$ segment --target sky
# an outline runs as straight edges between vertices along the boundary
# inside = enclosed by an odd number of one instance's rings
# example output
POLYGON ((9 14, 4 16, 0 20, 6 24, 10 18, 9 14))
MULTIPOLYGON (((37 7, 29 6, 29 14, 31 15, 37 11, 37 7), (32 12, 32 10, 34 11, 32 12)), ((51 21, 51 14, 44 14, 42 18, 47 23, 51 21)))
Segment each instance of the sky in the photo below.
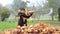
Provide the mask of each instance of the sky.
POLYGON ((12 4, 13 0, 0 0, 0 4, 2 4, 2 6, 6 6, 8 4, 12 4))
MULTIPOLYGON (((32 6, 34 5, 37 6, 39 2, 40 5, 44 5, 42 4, 46 1, 44 0, 27 0, 29 1, 30 1, 29 5, 32 6), (37 2, 37 3, 36 4, 36 2, 37 2)), ((6 6, 8 4, 12 4, 14 0, 0 0, 0 4, 2 4, 2 6, 6 6)), ((23 0, 25 1, 27 1, 25 0, 23 0)))
MULTIPOLYGON (((34 6, 32 5, 37 6, 38 6, 38 4, 42 6, 43 6, 46 1, 47 3, 47 0, 27 0, 28 1, 29 1, 31 2, 27 5, 30 6, 34 6)), ((26 1, 26 0, 23 0, 25 1, 26 1)))

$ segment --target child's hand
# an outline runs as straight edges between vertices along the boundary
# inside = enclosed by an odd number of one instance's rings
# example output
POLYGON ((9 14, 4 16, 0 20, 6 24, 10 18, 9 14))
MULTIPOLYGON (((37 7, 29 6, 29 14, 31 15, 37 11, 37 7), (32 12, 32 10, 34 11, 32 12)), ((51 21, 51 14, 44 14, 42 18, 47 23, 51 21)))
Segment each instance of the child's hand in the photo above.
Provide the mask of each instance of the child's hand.
POLYGON ((29 13, 28 11, 27 16, 30 16, 30 12, 29 13))
POLYGON ((29 16, 30 15, 29 12, 25 12, 25 15, 29 16))

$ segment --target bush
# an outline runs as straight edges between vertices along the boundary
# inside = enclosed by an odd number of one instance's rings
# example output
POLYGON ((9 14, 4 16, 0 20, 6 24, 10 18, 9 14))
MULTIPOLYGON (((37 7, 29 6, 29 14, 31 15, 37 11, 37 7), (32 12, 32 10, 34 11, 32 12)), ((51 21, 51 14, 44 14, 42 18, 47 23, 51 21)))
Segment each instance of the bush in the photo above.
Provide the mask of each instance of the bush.
POLYGON ((10 14, 10 10, 8 8, 4 7, 0 10, 1 12, 1 20, 4 21, 6 17, 7 18, 8 18, 10 14))

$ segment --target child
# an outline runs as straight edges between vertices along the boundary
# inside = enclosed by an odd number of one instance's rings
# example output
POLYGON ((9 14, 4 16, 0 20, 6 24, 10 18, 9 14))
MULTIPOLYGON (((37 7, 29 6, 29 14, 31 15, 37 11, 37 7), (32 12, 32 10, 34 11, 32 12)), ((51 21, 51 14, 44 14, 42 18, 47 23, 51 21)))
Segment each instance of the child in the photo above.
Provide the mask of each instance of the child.
POLYGON ((19 26, 23 26, 26 25, 27 27, 27 19, 32 16, 33 12, 28 12, 26 13, 24 8, 20 8, 18 11, 19 21, 18 19, 18 24, 19 26))

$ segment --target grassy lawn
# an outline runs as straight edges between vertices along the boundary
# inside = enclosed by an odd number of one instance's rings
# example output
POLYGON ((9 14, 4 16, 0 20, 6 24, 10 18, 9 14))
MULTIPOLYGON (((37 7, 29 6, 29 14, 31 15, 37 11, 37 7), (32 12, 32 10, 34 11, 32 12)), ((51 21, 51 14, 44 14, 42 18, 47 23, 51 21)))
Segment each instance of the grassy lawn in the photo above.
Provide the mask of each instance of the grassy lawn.
MULTIPOLYGON (((3 21, 5 22, 0 22, 0 30, 3 30, 1 31, 8 29, 12 29, 16 27, 18 22, 16 21, 3 21)), ((29 25, 33 25, 39 22, 37 21, 28 21, 27 25, 28 24, 29 25)))
POLYGON ((12 22, 6 21, 4 22, 0 22, 0 30, 10 29, 15 28, 15 27, 17 23, 16 22, 12 22))
POLYGON ((56 26, 60 26, 60 21, 58 24, 58 21, 56 21, 44 20, 45 21, 41 21, 47 24, 49 24, 55 27, 56 26))
MULTIPOLYGON (((0 22, 0 30, 2 30, 2 31, 7 29, 11 29, 15 28, 18 22, 16 21, 3 21, 5 22, 0 22)), ((60 24, 56 23, 52 22, 54 21, 51 21, 47 20, 49 21, 45 20, 43 21, 41 21, 47 24, 51 24, 53 26, 60 26, 60 24)), ((27 24, 29 25, 33 25, 38 23, 38 21, 36 20, 34 21, 28 21, 27 24)))

